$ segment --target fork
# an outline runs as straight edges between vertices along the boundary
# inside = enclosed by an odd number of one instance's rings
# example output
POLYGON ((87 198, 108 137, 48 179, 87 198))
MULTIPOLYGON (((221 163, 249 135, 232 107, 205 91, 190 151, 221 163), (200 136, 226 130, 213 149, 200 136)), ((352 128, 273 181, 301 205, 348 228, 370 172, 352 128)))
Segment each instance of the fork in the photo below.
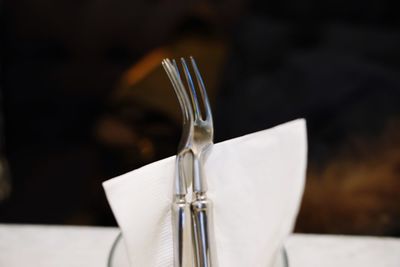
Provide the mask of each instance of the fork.
POLYGON ((190 203, 186 201, 187 189, 191 181, 186 178, 185 171, 185 159, 190 154, 191 130, 193 126, 193 112, 186 103, 191 103, 182 83, 176 63, 176 61, 173 65, 169 59, 163 59, 162 64, 172 84, 180 104, 182 110, 183 122, 182 133, 180 141, 178 145, 178 150, 175 163, 174 192, 172 208, 171 207, 172 216, 174 260, 174 267, 182 267, 193 266, 192 236, 191 229, 191 224, 190 203))
POLYGON ((197 267, 216 267, 217 265, 215 246, 212 223, 212 201, 206 197, 207 185, 204 173, 203 166, 209 151, 213 144, 213 123, 211 110, 205 87, 196 63, 192 56, 189 58, 196 78, 203 106, 201 111, 196 88, 185 59, 181 58, 181 64, 187 83, 188 90, 184 86, 175 60, 164 59, 162 63, 172 84, 179 101, 182 110, 183 118, 183 127, 181 140, 178 146, 178 151, 176 163, 176 173, 174 185, 174 202, 172 206, 174 234, 174 263, 176 267, 181 266, 186 267, 190 265, 190 250, 185 249, 191 237, 194 253, 194 265, 197 267), (190 204, 190 212, 191 216, 188 216, 188 204, 186 200, 187 189, 192 182, 192 200, 190 204), (190 155, 191 161, 191 166, 186 166, 184 158, 190 155), (192 232, 192 237, 188 236, 187 226, 191 224, 192 232), (190 177, 186 177, 187 169, 191 169, 190 177), (185 263, 189 265, 181 265, 185 263))

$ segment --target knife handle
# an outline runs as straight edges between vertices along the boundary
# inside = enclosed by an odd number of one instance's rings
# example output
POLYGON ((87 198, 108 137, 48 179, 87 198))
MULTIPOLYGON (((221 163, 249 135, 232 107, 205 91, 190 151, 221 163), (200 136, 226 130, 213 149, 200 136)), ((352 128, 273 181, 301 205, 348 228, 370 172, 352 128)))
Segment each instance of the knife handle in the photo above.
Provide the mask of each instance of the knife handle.
POLYGON ((176 195, 173 205, 172 203, 172 217, 173 237, 174 263, 174 267, 189 267, 193 266, 193 257, 191 225, 190 206, 186 201, 185 196, 176 195))
POLYGON ((195 267, 217 267, 217 262, 216 257, 215 246, 214 231, 212 223, 213 222, 212 213, 212 201, 206 198, 205 194, 198 194, 195 199, 191 204, 192 223, 193 239, 193 243, 195 258, 195 267))

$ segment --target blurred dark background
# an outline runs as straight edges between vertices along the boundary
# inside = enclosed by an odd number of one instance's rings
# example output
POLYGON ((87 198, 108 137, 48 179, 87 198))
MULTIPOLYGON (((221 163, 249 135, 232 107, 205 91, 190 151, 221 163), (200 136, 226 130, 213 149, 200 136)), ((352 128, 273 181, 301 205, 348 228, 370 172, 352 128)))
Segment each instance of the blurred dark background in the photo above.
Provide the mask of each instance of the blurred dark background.
POLYGON ((204 76, 215 114, 216 142, 269 127, 300 117, 307 118, 309 135, 309 164, 306 191, 295 231, 304 232, 400 236, 400 28, 398 10, 392 1, 311 1, 254 1, 232 0, 213 1, 171 0, 136 1, 118 0, 58 0, 2 0, 0 4, 1 15, 0 170, 0 222, 55 224, 116 225, 101 187, 102 181, 175 153, 180 134, 180 111, 172 89, 160 63, 164 57, 194 56, 204 76))

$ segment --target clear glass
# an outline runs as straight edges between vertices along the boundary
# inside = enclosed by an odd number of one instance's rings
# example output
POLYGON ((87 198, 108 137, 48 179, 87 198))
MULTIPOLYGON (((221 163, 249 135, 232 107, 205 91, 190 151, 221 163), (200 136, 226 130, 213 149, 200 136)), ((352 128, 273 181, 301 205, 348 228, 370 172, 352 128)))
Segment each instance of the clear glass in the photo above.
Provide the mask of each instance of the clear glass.
MULTIPOLYGON (((114 242, 111 248, 108 260, 108 267, 129 267, 129 263, 125 248, 124 247, 122 240, 122 236, 120 233, 114 242)), ((277 257, 274 264, 269 267, 289 267, 289 264, 287 254, 284 248, 283 248, 277 257)))

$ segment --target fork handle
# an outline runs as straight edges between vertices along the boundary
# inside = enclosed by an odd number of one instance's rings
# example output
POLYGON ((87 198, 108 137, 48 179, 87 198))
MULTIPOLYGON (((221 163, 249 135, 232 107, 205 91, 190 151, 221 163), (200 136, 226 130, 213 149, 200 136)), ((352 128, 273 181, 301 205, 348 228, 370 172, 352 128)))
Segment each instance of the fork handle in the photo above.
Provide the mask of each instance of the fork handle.
POLYGON ((192 244, 191 222, 190 209, 190 204, 186 202, 186 199, 184 195, 177 195, 173 204, 171 209, 172 215, 173 239, 174 263, 174 267, 193 267, 193 250, 191 246, 192 244))
POLYGON ((212 213, 212 201, 206 198, 205 194, 201 194, 196 196, 195 200, 191 203, 192 219, 193 243, 195 258, 195 267, 217 267, 217 262, 216 257, 215 246, 214 231, 212 223, 213 222, 212 213))

